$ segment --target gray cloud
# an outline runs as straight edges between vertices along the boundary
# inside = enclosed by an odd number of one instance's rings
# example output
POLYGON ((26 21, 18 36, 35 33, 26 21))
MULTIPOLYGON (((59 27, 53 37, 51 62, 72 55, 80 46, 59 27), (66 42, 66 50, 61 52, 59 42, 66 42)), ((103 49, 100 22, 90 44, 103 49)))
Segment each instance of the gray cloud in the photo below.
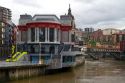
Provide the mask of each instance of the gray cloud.
POLYGON ((79 27, 83 28, 85 26, 95 26, 93 27, 102 26, 114 26, 112 25, 119 27, 125 26, 125 9, 124 4, 125 6, 125 0, 24 0, 26 1, 22 0, 1 0, 1 2, 0 4, 4 5, 9 8, 12 9, 13 17, 15 22, 17 22, 20 14, 28 13, 32 15, 37 13, 41 14, 44 13, 44 14, 48 13, 57 14, 57 16, 61 16, 59 15, 66 13, 68 8, 68 4, 70 3, 71 5, 72 13, 75 17, 76 21, 76 26, 79 27), (5 2, 7 3, 9 4, 5 4, 5 2))
POLYGON ((37 2, 37 0, 13 0, 13 2, 21 5, 33 7, 40 8, 40 6, 37 2))
MULTIPOLYGON (((124 4, 125 6, 125 0, 80 0, 78 1, 82 3, 81 6, 80 10, 76 15, 75 13, 76 17, 76 20, 78 20, 77 24, 81 26, 82 25, 99 25, 97 24, 102 25, 100 24, 105 25, 113 25, 111 24, 118 25, 116 24, 120 25, 119 24, 125 25, 121 23, 125 23, 125 20, 122 20, 122 18, 125 18, 125 9, 124 4)), ((78 0, 74 0, 76 1, 78 0)))
POLYGON ((87 3, 92 3, 98 0, 74 0, 75 2, 79 2, 82 3, 80 2, 87 3))

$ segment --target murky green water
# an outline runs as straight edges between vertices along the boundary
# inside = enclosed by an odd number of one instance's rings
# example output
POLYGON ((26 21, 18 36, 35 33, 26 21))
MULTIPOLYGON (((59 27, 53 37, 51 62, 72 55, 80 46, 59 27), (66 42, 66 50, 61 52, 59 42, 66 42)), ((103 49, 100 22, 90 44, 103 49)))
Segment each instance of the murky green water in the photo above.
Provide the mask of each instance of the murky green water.
POLYGON ((86 61, 85 65, 75 68, 71 71, 59 73, 51 75, 48 75, 36 77, 28 79, 15 81, 7 82, 10 83, 125 83, 125 62, 120 61, 108 60, 101 60, 99 61, 86 61))

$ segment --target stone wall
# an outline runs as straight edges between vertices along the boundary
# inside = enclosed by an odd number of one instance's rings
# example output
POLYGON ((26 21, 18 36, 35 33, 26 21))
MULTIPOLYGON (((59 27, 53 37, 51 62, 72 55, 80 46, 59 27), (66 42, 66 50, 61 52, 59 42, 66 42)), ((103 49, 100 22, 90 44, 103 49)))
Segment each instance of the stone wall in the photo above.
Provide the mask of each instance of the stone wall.
POLYGON ((27 78, 40 75, 45 74, 45 68, 47 67, 37 66, 32 67, 34 66, 30 67, 18 67, 12 68, 0 69, 0 80, 15 80, 27 78))

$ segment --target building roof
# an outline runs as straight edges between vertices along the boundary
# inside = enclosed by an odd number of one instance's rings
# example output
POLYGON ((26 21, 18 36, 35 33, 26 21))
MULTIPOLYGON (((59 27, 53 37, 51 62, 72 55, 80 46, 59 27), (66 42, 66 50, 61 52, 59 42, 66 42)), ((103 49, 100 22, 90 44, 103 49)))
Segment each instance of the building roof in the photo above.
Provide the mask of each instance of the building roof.
POLYGON ((43 22, 41 21, 46 22, 59 23, 61 23, 60 20, 56 15, 52 14, 35 14, 33 17, 32 21, 35 22, 33 21, 38 22, 40 22, 38 21, 43 22))

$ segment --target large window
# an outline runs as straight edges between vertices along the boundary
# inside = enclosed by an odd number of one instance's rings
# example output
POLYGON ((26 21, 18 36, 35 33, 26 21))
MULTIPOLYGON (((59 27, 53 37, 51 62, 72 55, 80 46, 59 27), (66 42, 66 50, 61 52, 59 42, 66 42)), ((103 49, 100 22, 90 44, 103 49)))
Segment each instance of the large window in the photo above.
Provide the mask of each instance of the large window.
POLYGON ((55 52, 55 46, 50 46, 49 51, 50 54, 54 54, 55 52))
POLYGON ((33 44, 35 45, 32 44, 30 45, 28 45, 28 52, 31 53, 36 54, 37 52, 37 55, 40 51, 40 46, 37 44, 33 44))
POLYGON ((35 40, 35 28, 31 28, 31 42, 34 42, 35 40))
POLYGON ((41 42, 45 42, 45 28, 41 28, 39 31, 39 41, 41 42))
POLYGON ((50 42, 54 42, 54 28, 50 28, 49 31, 49 40, 50 42))
POLYGON ((41 45, 41 54, 54 54, 55 52, 55 46, 53 45, 41 45))
POLYGON ((63 62, 65 63, 72 62, 76 61, 75 60, 74 61, 75 57, 69 56, 63 56, 63 62))
POLYGON ((41 53, 43 54, 47 53, 45 51, 45 46, 43 44, 41 47, 41 53))
POLYGON ((71 51, 81 51, 81 48, 72 46, 71 51))
POLYGON ((23 45, 21 44, 22 45, 17 45, 17 51, 23 51, 23 45))
POLYGON ((62 51, 64 46, 62 45, 64 44, 62 44, 58 46, 58 53, 62 53, 60 52, 62 51))
POLYGON ((70 45, 64 45, 63 51, 69 51, 70 47, 70 45))

